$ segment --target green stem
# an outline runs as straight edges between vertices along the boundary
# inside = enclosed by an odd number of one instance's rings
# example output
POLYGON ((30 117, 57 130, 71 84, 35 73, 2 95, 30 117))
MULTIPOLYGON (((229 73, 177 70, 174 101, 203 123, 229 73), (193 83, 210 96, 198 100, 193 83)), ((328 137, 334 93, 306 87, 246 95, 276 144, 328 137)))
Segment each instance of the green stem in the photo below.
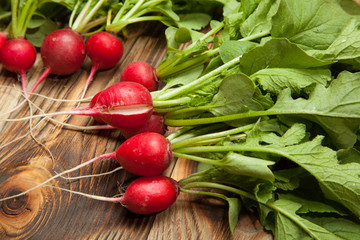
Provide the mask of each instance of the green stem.
POLYGON ((12 34, 11 34, 15 39, 17 36, 17 28, 18 12, 18 8, 19 0, 11 0, 11 11, 12 15, 11 18, 12 34))
POLYGON ((191 190, 183 188, 180 188, 180 191, 186 193, 195 194, 206 195, 215 197, 220 198, 224 200, 226 200, 227 199, 225 195, 219 193, 211 192, 201 191, 191 190))
POLYGON ((179 182, 180 187, 184 186, 189 183, 194 182, 202 182, 204 181, 204 177, 201 175, 197 175, 200 173, 196 173, 189 175, 181 179, 179 182))
POLYGON ((126 13, 122 19, 122 20, 126 20, 130 18, 141 6, 145 1, 146 0, 139 0, 131 9, 130 11, 126 13))
POLYGON ((81 2, 82 1, 78 0, 71 13, 69 20, 69 27, 72 28, 74 21, 74 19, 79 8, 81 4, 81 2))
POLYGON ((165 107, 157 108, 156 107, 155 112, 162 113, 167 113, 172 111, 176 111, 186 107, 186 106, 181 105, 181 106, 165 107))
MULTIPOLYGON (((12 16, 11 12, 8 12, 1 14, 0 19, 1 22, 2 20, 7 18, 12 17, 12 16)), ((10 25, 11 27, 11 24, 10 25)))
MULTIPOLYGON (((193 144, 200 145, 206 145, 218 143, 223 140, 224 140, 225 137, 217 137, 219 138, 215 138, 199 141, 193 144)), ((245 136, 247 135, 243 133, 241 134, 231 135, 231 137, 229 137, 229 140, 232 141, 241 140, 239 139, 245 140, 247 136, 245 136)))
POLYGON ((31 7, 33 3, 33 0, 27 0, 25 4, 20 10, 18 17, 18 19, 16 31, 16 35, 14 37, 24 36, 22 34, 24 27, 26 30, 26 26, 24 26, 26 21, 26 17, 28 16, 28 12, 31 7))
POLYGON ((192 130, 193 129, 195 128, 191 126, 192 127, 186 126, 188 127, 183 127, 170 134, 167 138, 170 142, 173 142, 174 139, 177 138, 182 135, 192 130))
POLYGON ((185 50, 186 51, 190 51, 191 49, 192 48, 197 45, 198 42, 200 42, 204 41, 208 38, 220 31, 224 26, 224 23, 222 22, 219 24, 214 28, 209 31, 205 34, 201 36, 198 40, 189 45, 185 50))
MULTIPOLYGON (((232 114, 221 116, 210 117, 193 119, 172 119, 168 116, 174 115, 172 113, 166 116, 165 123, 170 126, 184 126, 206 124, 210 124, 214 123, 231 121, 236 120, 250 118, 259 118, 264 116, 281 115, 301 115, 305 116, 307 115, 327 117, 333 117, 335 118, 340 117, 336 113, 330 112, 325 112, 305 111, 307 110, 302 111, 298 111, 286 110, 282 111, 277 109, 273 110, 269 108, 268 110, 258 111, 251 111, 242 113, 232 114)), ((359 119, 356 115, 347 114, 347 118, 352 119, 359 119)), ((186 110, 177 110, 177 115, 181 111, 182 114, 186 113, 186 110)))
POLYGON ((111 24, 111 22, 112 10, 110 9, 107 14, 106 19, 106 26, 111 24))
MULTIPOLYGON (((123 14, 125 9, 126 9, 129 4, 129 3, 130 2, 125 0, 124 4, 123 5, 117 13, 113 19, 111 23, 114 23, 118 22, 121 18, 123 14)), ((109 26, 110 24, 110 23, 108 24, 109 26)))
POLYGON ((27 29, 28 24, 36 10, 38 6, 37 5, 37 1, 35 1, 24 13, 20 13, 25 15, 25 17, 23 21, 22 26, 19 26, 19 30, 20 28, 21 30, 19 34, 21 36, 25 36, 27 29))
POLYGON ((252 147, 240 145, 237 145, 233 144, 235 145, 217 146, 203 146, 185 147, 179 148, 175 150, 179 153, 187 153, 185 154, 192 153, 213 152, 229 152, 233 151, 242 152, 262 152, 274 154, 285 157, 289 159, 292 159, 292 157, 285 153, 279 150, 262 147, 252 147))
POLYGON ((128 25, 134 23, 146 21, 160 21, 168 19, 166 18, 168 17, 160 16, 141 16, 143 17, 133 18, 132 18, 128 20, 122 20, 116 23, 113 23, 105 27, 107 31, 118 32, 120 31, 128 25))
POLYGON ((270 34, 270 32, 259 32, 258 34, 247 36, 249 37, 242 38, 237 41, 249 41, 253 40, 266 36, 270 34))
MULTIPOLYGON (((204 41, 211 36, 219 31, 224 27, 224 23, 222 21, 219 25, 212 29, 208 32, 200 37, 199 39, 188 46, 180 53, 176 55, 170 59, 160 64, 157 69, 157 72, 161 78, 165 76, 170 74, 165 74, 168 70, 166 69, 171 69, 179 62, 188 57, 188 53, 191 52, 193 47, 197 46, 197 43, 200 42, 204 41)), ((211 57, 219 52, 219 48, 215 48, 217 49, 210 50, 206 53, 211 57)))
MULTIPOLYGON (((143 9, 137 12, 130 17, 133 18, 137 18, 141 17, 141 16, 146 14, 150 12, 152 12, 152 10, 150 9, 145 9, 147 8, 143 9)), ((126 18, 125 20, 127 20, 126 18)))
POLYGON ((221 166, 224 164, 219 163, 219 160, 215 160, 207 158, 196 156, 188 154, 179 153, 175 151, 173 151, 173 155, 178 158, 181 158, 191 160, 198 162, 206 163, 209 164, 217 166, 221 166))
POLYGON ((232 66, 240 62, 240 57, 238 57, 226 63, 210 72, 206 74, 194 81, 188 84, 179 87, 174 89, 170 89, 166 92, 161 95, 158 96, 154 99, 158 101, 167 100, 178 95, 186 93, 188 91, 192 91, 198 87, 196 86, 198 86, 205 82, 209 79, 215 76, 220 74, 232 66))
MULTIPOLYGON (((205 106, 189 107, 182 109, 172 111, 167 113, 166 117, 170 119, 173 118, 177 119, 177 116, 182 116, 184 119, 184 116, 192 115, 193 112, 197 113, 207 111, 214 107, 211 105, 203 105, 205 106)), ((157 101, 160 102, 162 101, 157 101)))
MULTIPOLYGON (((180 61, 185 57, 187 57, 188 53, 192 51, 192 48, 196 46, 198 42, 200 42, 204 41, 211 36, 219 31, 224 27, 224 23, 222 21, 219 25, 212 29, 210 31, 203 35, 196 41, 187 46, 185 50, 166 61, 162 63, 158 66, 157 71, 160 76, 165 72, 166 72, 166 69, 170 69, 173 67, 180 61)), ((213 49, 211 55, 215 55, 219 50, 218 47, 217 49, 213 49)))
POLYGON ((171 147, 172 147, 173 150, 181 147, 188 146, 189 146, 197 142, 204 141, 212 139, 225 137, 240 133, 242 133, 251 129, 256 125, 254 124, 250 124, 248 125, 239 127, 228 130, 223 131, 214 133, 212 133, 186 139, 172 143, 171 147))
MULTIPOLYGON (((212 106, 210 105, 203 105, 205 106, 189 107, 188 107, 181 109, 168 112, 166 116, 168 118, 176 118, 176 116, 180 116, 185 117, 190 116, 196 114, 202 113, 210 110, 212 106)), ((162 101, 158 101, 156 102, 160 102, 162 101)))
MULTIPOLYGON (((179 118, 194 119, 194 116, 196 120, 200 115, 206 113, 206 111, 210 111, 211 107, 210 105, 204 105, 206 106, 190 107, 186 106, 182 106, 182 108, 179 107, 181 106, 170 108, 172 109, 167 108, 166 114, 166 118, 170 118, 174 119, 179 118), (173 113, 177 113, 178 114, 173 114, 173 113)), ((157 108, 156 111, 160 111, 164 110, 164 108, 157 108)))
POLYGON ((88 0, 88 1, 75 20, 72 26, 70 27, 75 31, 81 23, 85 17, 91 5, 92 0, 88 0))
POLYGON ((85 16, 77 28, 73 30, 80 32, 83 32, 85 28, 88 28, 87 25, 99 9, 101 6, 106 0, 101 0, 96 3, 96 4, 85 16))
POLYGON ((166 107, 177 106, 182 104, 186 104, 190 102, 191 98, 189 97, 182 97, 177 99, 165 101, 153 101, 153 105, 155 108, 158 107, 166 107))
MULTIPOLYGON (((94 20, 90 22, 85 26, 83 27, 82 32, 86 32, 95 27, 96 26, 97 26, 105 22, 107 18, 106 16, 99 18, 94 20)), ((85 33, 84 35, 86 35, 85 33)))
POLYGON ((85 30, 84 28, 83 31, 83 32, 87 32, 86 33, 82 33, 82 36, 84 36, 88 37, 92 35, 97 32, 104 31, 104 27, 105 28, 103 25, 102 27, 100 27, 95 30, 91 32, 89 32, 87 31, 91 29, 89 29, 85 30))
POLYGON ((153 1, 149 1, 143 4, 142 7, 142 8, 146 9, 151 7, 154 6, 155 6, 163 2, 165 2, 168 0, 151 0, 153 1))
POLYGON ((196 67, 205 63, 217 52, 215 51, 209 51, 203 54, 202 54, 190 59, 185 59, 187 60, 181 59, 182 63, 169 66, 167 68, 161 67, 163 68, 157 68, 156 71, 158 78, 162 79, 174 74, 178 73, 184 70, 185 69, 190 69, 196 67))
POLYGON ((189 126, 203 124, 210 124, 214 123, 223 122, 248 118, 252 118, 266 116, 275 115, 279 114, 279 111, 273 111, 268 110, 264 111, 252 111, 243 113, 233 114, 221 116, 203 118, 191 119, 174 119, 166 118, 164 123, 170 126, 189 126))
POLYGON ((231 192, 246 198, 253 199, 251 200, 257 201, 256 197, 254 195, 242 190, 232 187, 217 183, 205 182, 195 182, 187 183, 183 185, 180 179, 180 185, 182 189, 197 188, 210 188, 222 190, 229 192, 231 192))
POLYGON ((213 124, 203 127, 183 127, 173 133, 174 134, 169 135, 168 140, 172 143, 172 149, 174 145, 176 149, 176 144, 179 142, 185 141, 188 139, 192 139, 198 136, 203 136, 204 134, 208 134, 213 132, 216 131, 222 131, 228 128, 229 127, 225 124, 222 123, 218 124, 213 124))
MULTIPOLYGON (((175 65, 180 61, 182 60, 184 53, 185 52, 182 52, 163 62, 158 66, 156 70, 158 76, 159 72, 160 74, 164 71, 166 71, 163 69, 167 69, 170 68, 175 65)), ((179 49, 173 49, 173 51, 177 51, 179 49)), ((185 51, 184 49, 183 51, 185 51)))

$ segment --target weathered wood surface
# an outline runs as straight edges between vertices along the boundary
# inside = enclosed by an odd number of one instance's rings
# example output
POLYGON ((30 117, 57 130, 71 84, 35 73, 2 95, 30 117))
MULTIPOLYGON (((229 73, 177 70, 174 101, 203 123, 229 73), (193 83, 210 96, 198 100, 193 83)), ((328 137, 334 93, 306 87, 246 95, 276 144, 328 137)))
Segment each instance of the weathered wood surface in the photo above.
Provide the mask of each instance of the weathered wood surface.
MULTIPOLYGON (((47 187, 37 189, 22 197, 0 203, 0 239, 207 239, 253 239, 259 240, 272 239, 272 235, 265 231, 259 222, 255 213, 243 211, 233 238, 230 234, 227 223, 227 208, 224 202, 214 199, 181 193, 175 204, 169 209, 158 214, 141 216, 130 213, 119 204, 103 202, 47 187)), ((78 131, 64 128, 46 120, 41 122, 33 131, 33 135, 43 146, 37 143, 28 135, 29 121, 0 123, 0 197, 8 196, 27 189, 55 174, 101 154, 114 151, 124 140, 118 130, 86 131, 78 131), (15 141, 13 140, 22 136, 27 135, 15 141)), ((118 81, 122 70, 130 62, 142 60, 157 66, 166 54, 166 42, 164 36, 164 28, 159 24, 148 23, 132 26, 129 30, 129 37, 124 43, 124 53, 121 63, 112 69, 98 72, 86 95, 91 97, 100 90, 118 81)), ((119 171, 110 175, 69 181, 61 178, 51 183, 57 186, 91 194, 106 196, 114 196, 135 177, 123 171, 119 171)), ((36 92, 50 97, 68 99, 79 99, 91 64, 87 59, 82 68, 73 75, 66 77, 51 76, 40 85, 36 92)), ((0 76, 1 95, 0 118, 17 118, 29 115, 29 108, 25 105, 19 110, 9 115, 5 113, 22 101, 20 84, 15 75, 1 69, 0 76)), ((192 173, 196 166, 196 163, 180 159, 165 173, 178 180, 192 173)), ((73 102, 60 103, 34 95, 31 99, 46 112, 53 112, 72 108, 77 104, 73 102)), ((103 160, 75 172, 71 176, 94 174, 110 171, 119 165, 111 160, 103 160)), ((35 65, 28 73, 28 86, 32 86, 44 68, 39 55, 35 65)), ((82 126, 95 124, 89 117, 75 116, 68 119, 68 123, 82 126)), ((56 116, 57 120, 64 121, 67 116, 56 116)), ((31 123, 34 127, 40 120, 35 118, 31 123)))

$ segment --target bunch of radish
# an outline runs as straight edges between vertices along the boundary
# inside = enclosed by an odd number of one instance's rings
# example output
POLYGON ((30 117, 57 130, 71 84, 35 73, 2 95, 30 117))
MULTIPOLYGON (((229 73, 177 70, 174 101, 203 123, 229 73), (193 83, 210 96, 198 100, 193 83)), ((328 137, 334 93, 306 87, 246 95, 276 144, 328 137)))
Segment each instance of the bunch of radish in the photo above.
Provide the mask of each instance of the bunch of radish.
MULTIPOLYGON (((104 158, 110 158, 119 162, 122 168, 141 177, 130 185, 124 196, 116 200, 111 198, 111 201, 119 201, 131 211, 142 214, 158 212, 170 206, 175 200, 179 191, 177 182, 167 177, 161 175, 170 165, 174 161, 169 141, 163 135, 166 131, 164 123, 164 118, 161 114, 153 113, 152 97, 149 90, 156 90, 158 81, 153 67, 143 62, 137 62, 128 66, 124 71, 119 82, 96 94, 87 106, 75 108, 69 111, 46 114, 42 116, 52 116, 61 114, 84 115, 91 116, 99 122, 107 124, 114 128, 120 128, 124 136, 128 138, 114 153, 106 153, 68 170, 54 176, 37 187, 42 186, 56 178, 104 158), (163 191, 152 191, 156 189, 163 189, 163 191)), ((88 41, 86 47, 88 53, 94 59, 92 71, 98 68, 105 68, 113 66, 119 60, 118 56, 101 58, 102 51, 97 51, 92 48, 94 42, 108 37, 115 38, 110 34, 101 32, 91 36, 88 41)), ((54 40, 62 37, 74 37, 81 46, 81 37, 71 29, 57 30, 44 40, 45 50, 49 47, 53 48, 54 40)), ((45 70, 45 74, 52 69, 56 69, 59 64, 51 65, 53 58, 57 61, 56 55, 47 56, 51 51, 44 51, 42 46, 42 54, 45 64, 49 61, 45 70)), ((35 84, 31 91, 32 92, 38 84, 35 84)))
POLYGON ((84 88, 84 94, 95 73, 99 69, 108 69, 115 66, 121 59, 123 52, 123 45, 119 38, 112 34, 107 32, 98 32, 90 36, 86 43, 84 42, 83 38, 78 32, 68 28, 56 30, 45 38, 41 47, 41 57, 45 66, 45 70, 33 86, 30 91, 31 94, 36 88, 49 74, 64 75, 68 75, 77 71, 83 64, 86 54, 88 55, 92 62, 92 67, 84 88))
POLYGON ((38 185, 28 190, 16 195, 0 199, 2 201, 21 196, 39 187, 44 186, 51 181, 59 177, 74 171, 91 164, 101 159, 108 158, 116 160, 121 165, 123 169, 131 173, 141 176, 130 185, 123 196, 119 198, 109 198, 89 196, 96 199, 114 202, 119 202, 133 212, 141 214, 148 214, 164 210, 174 203, 179 193, 179 187, 176 181, 168 177, 162 175, 165 170, 170 166, 174 159, 172 153, 170 141, 166 139, 163 135, 157 133, 145 132, 134 136, 122 143, 118 149, 114 152, 101 155, 83 163, 73 168, 57 174, 38 185))
MULTIPOLYGON (((43 115, 50 116, 62 114, 82 115, 93 116, 95 120, 109 125, 115 128, 120 128, 125 136, 129 139, 124 142, 115 152, 101 155, 71 169, 58 174, 54 176, 38 186, 42 186, 56 178, 85 166, 103 158, 110 158, 119 162, 123 169, 142 177, 131 184, 125 194, 117 200, 111 198, 111 201, 116 201, 121 203, 131 211, 143 214, 158 212, 167 208, 174 202, 179 192, 179 188, 177 182, 167 177, 161 175, 170 165, 173 161, 173 157, 169 141, 163 135, 167 129, 164 126, 164 119, 162 115, 153 113, 152 98, 149 90, 156 90, 158 82, 154 70, 150 65, 143 62, 136 62, 125 69, 120 82, 111 86, 95 95, 89 105, 77 108, 68 111, 43 115), (139 66, 140 71, 136 70, 139 66)), ((115 56, 113 61, 106 62, 107 58, 102 59, 98 57, 99 53, 89 51, 94 58, 93 67, 108 67, 116 64, 119 58, 115 56)), ((72 30, 59 30, 49 37, 51 43, 58 33, 63 36, 62 32, 71 36, 76 36, 72 30)), ((96 38, 89 38, 87 46, 91 46, 92 39, 96 39, 97 35, 91 35, 96 37, 96 38)), ((109 36, 109 34, 99 33, 99 36, 109 36)), ((42 55, 46 62, 46 55, 42 50, 42 55)), ((43 46, 53 46, 50 44, 43 44, 43 46)), ((51 65, 45 69, 52 69, 51 65)), ((48 42, 46 38, 44 43, 48 42)), ((76 39, 81 40, 77 36, 76 39)), ((26 194, 26 191, 21 194, 26 194)))
MULTIPOLYGON (((2 201, 25 194, 35 188, 42 186, 59 177, 104 158, 110 158, 118 161, 123 169, 140 177, 129 186, 125 194, 118 199, 112 198, 107 200, 114 202, 119 202, 131 211, 141 214, 153 213, 166 209, 175 201, 179 193, 179 185, 175 180, 161 175, 173 163, 173 155, 170 142, 164 136, 166 129, 163 115, 153 111, 153 97, 150 92, 158 90, 159 84, 157 69, 145 62, 138 61, 128 65, 122 73, 119 82, 97 93, 92 99, 89 105, 62 112, 42 114, 35 117, 48 117, 62 114, 91 116, 97 121, 105 124, 111 128, 118 128, 127 139, 115 152, 104 154, 56 175, 35 187, 15 196, 0 199, 2 201)), ((50 74, 61 75, 72 74, 82 67, 86 54, 93 63, 84 87, 82 98, 97 70, 113 68, 121 59, 123 52, 122 42, 112 33, 101 31, 94 33, 85 41, 81 31, 87 29, 85 25, 92 17, 90 13, 94 13, 105 1, 98 1, 94 6, 90 0, 85 5, 75 21, 71 17, 69 27, 57 30, 46 36, 41 46, 40 54, 45 70, 28 91, 25 80, 25 72, 32 67, 36 59, 36 49, 24 38, 19 38, 6 41, 0 49, 0 59, 6 69, 20 74, 22 78, 22 89, 27 99, 22 102, 18 107, 25 103, 36 89, 50 74), (9 47, 10 43, 14 45, 20 41, 22 48, 9 47), (21 59, 15 62, 10 57, 21 59), (15 49, 12 53, 7 49, 15 49)), ((181 71, 181 67, 171 71, 167 74, 172 74, 177 71, 181 71)), ((122 18, 120 13, 117 18, 117 22, 122 18)), ((163 70, 161 77, 167 76, 163 70)), ((23 119, 31 119, 36 116, 31 116, 23 119)), ((125 18, 130 17, 126 13, 125 18)), ((116 24, 115 20, 112 24, 116 24)))

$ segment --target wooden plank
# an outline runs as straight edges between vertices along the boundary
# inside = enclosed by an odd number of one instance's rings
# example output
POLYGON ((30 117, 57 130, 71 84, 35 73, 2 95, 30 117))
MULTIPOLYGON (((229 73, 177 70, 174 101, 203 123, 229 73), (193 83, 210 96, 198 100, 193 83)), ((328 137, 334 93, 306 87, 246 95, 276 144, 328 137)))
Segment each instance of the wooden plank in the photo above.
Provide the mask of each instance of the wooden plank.
MULTIPOLYGON (((234 236, 230 234, 227 223, 227 209, 223 202, 213 199, 186 194, 181 194, 177 202, 169 209, 158 214, 143 216, 132 214, 118 204, 106 203, 47 187, 37 189, 22 197, 0 203, 0 239, 232 239, 271 239, 271 235, 263 229, 254 213, 243 211, 234 236)), ((80 131, 64 128, 46 120, 33 119, 32 126, 39 124, 33 131, 33 136, 43 145, 39 145, 28 135, 29 121, 0 123, 0 197, 14 194, 27 189, 45 180, 55 174, 104 153, 113 152, 124 140, 118 130, 80 131), (22 135, 26 136, 10 143, 22 135)), ((112 69, 97 73, 87 92, 87 96, 92 96, 100 90, 118 81, 122 70, 130 62, 142 60, 157 66, 166 54, 166 41, 164 37, 164 28, 161 24, 146 23, 133 25, 129 30, 129 37, 124 43, 124 54, 120 64, 112 69)), ((123 170, 110 175, 76 180, 59 179, 51 184, 72 190, 103 196, 113 196, 124 190, 125 186, 135 178, 123 170)), ((56 98, 77 99, 81 94, 90 66, 88 58, 82 68, 73 75, 64 77, 51 76, 40 85, 36 92, 56 98)), ((0 107, 0 119, 9 118, 18 118, 29 115, 29 108, 25 105, 12 114, 4 114, 23 100, 20 91, 20 85, 15 75, 2 69, 0 74, 0 98, 3 103, 0 107)), ((40 96, 34 96, 30 99, 46 112, 54 112, 75 107, 76 102, 55 102, 40 96)), ((119 165, 113 161, 105 159, 75 172, 71 176, 95 174, 115 169, 119 165)), ((178 180, 194 171, 196 163, 181 159, 166 173, 178 180)), ((35 65, 28 73, 29 86, 32 86, 44 67, 39 56, 35 65)), ((89 117, 75 116, 68 119, 68 123, 81 126, 95 124, 89 117)), ((64 121, 67 116, 56 116, 57 120, 64 121)))

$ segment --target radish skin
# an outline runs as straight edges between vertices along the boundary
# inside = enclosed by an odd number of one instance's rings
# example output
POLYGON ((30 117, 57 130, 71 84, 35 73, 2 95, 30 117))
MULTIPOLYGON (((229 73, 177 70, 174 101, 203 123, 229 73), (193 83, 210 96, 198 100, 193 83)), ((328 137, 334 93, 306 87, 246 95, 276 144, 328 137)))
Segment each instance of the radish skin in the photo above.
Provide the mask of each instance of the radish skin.
POLYGON ((121 41, 113 34, 103 31, 95 33, 89 37, 86 43, 86 52, 92 62, 92 67, 89 75, 86 81, 82 97, 84 96, 87 89, 97 70, 102 69, 100 70, 107 69, 114 67, 120 60, 123 54, 123 45, 121 41))
POLYGON ((123 46, 121 41, 114 35, 110 33, 106 32, 97 32, 89 37, 86 43, 86 52, 89 57, 93 63, 96 63, 98 69, 108 69, 114 67, 120 60, 122 56, 123 52, 123 46))
POLYGON ((100 120, 108 124, 117 128, 122 128, 135 129, 139 128, 150 118, 153 109, 152 104, 152 98, 150 92, 146 88, 139 84, 130 82, 119 82, 102 91, 97 97, 96 101, 92 101, 93 105, 92 109, 97 111, 91 116, 98 116, 100 120))
POLYGON ((149 91, 153 91, 158 90, 158 79, 156 74, 156 70, 151 65, 147 63, 142 61, 137 61, 139 62, 133 62, 126 66, 121 75, 121 77, 120 81, 127 81, 136 82, 146 87, 149 91))
POLYGON ((154 132, 163 135, 167 132, 167 128, 165 124, 165 119, 163 115, 157 113, 153 113, 150 118, 144 125, 137 129, 120 129, 123 136, 127 139, 131 138, 132 137, 141 133, 148 132, 154 132))
POLYGON ((45 70, 30 90, 30 94, 34 91, 39 84, 50 74, 63 75, 67 75, 71 74, 75 72, 80 68, 84 61, 86 55, 85 52, 85 44, 83 39, 80 34, 76 32, 69 28, 65 28, 54 31, 45 37, 41 47, 41 57, 45 66, 45 70))
POLYGON ((148 177, 142 177, 135 180, 128 186, 124 195, 118 198, 118 201, 126 208, 130 211, 137 214, 149 214, 159 212, 164 210, 171 206, 176 200, 179 194, 180 188, 178 182, 171 178, 161 175, 160 176, 148 177))
POLYGON ((7 40, 8 35, 4 32, 0 32, 0 50, 1 48, 5 43, 7 40))
POLYGON ((32 43, 21 37, 18 38, 6 41, 0 49, 0 60, 3 64, 4 68, 11 72, 17 73, 21 76, 22 90, 26 96, 26 71, 32 67, 35 62, 36 58, 36 50, 32 43))
POLYGON ((144 176, 156 176, 162 174, 170 165, 174 159, 172 154, 171 145, 169 141, 163 135, 156 133, 150 132, 146 132, 134 136, 128 139, 124 142, 121 145, 115 152, 115 159, 119 162, 122 167, 128 171, 137 175, 144 176))
MULTIPOLYGON (((100 92, 99 92, 95 95, 94 96, 89 104, 89 108, 90 108, 94 107, 98 99, 98 98, 102 92, 101 90, 100 92)), ((101 124, 102 124, 106 123, 98 116, 93 116, 94 120, 101 124)))

